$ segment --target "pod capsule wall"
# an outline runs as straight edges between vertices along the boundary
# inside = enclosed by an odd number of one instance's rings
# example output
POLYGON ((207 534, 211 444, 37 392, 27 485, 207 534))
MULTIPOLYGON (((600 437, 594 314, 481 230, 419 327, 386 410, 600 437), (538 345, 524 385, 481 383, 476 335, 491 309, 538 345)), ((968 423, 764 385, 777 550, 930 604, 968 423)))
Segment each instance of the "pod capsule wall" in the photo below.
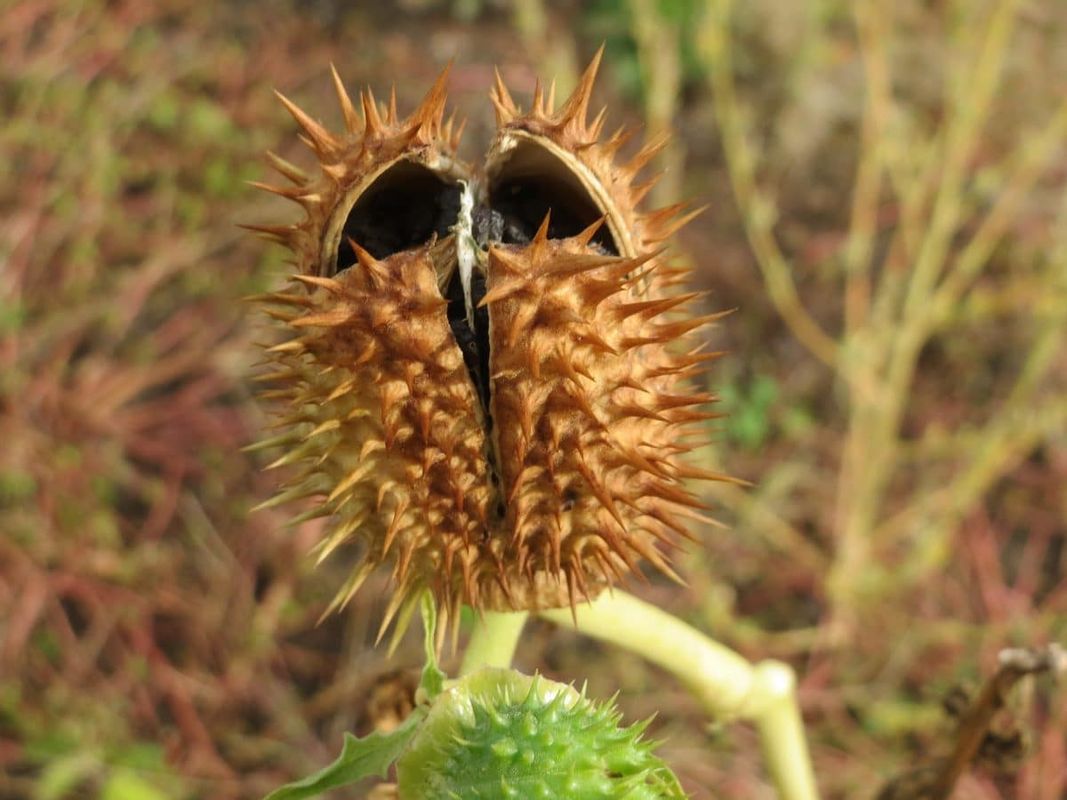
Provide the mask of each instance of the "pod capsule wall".
POLYGON ((445 118, 446 69, 411 116, 400 119, 394 99, 382 110, 368 89, 360 97, 361 113, 333 72, 346 130, 332 133, 283 97, 319 163, 311 177, 273 154, 270 159, 289 184, 261 187, 299 203, 305 218, 293 225, 253 227, 293 251, 292 286, 258 299, 292 336, 269 349, 268 396, 279 403, 276 432, 261 445, 283 450, 274 465, 295 465, 295 479, 265 506, 313 496, 316 504, 301 516, 330 518, 318 555, 324 559, 342 543, 358 539, 362 555, 330 609, 343 606, 379 565, 391 569, 393 592, 382 626, 403 630, 424 588, 432 591, 443 621, 458 622, 460 606, 503 611, 565 607, 586 601, 647 563, 674 578, 669 556, 701 513, 702 503, 685 485, 688 479, 724 479, 687 463, 686 454, 706 436, 708 394, 693 391, 688 381, 715 354, 704 351, 697 333, 720 315, 686 316, 697 294, 682 291, 687 275, 664 258, 663 245, 693 215, 676 206, 645 212, 638 205, 655 180, 639 182, 638 174, 664 143, 653 141, 622 162, 625 129, 603 138, 604 110, 589 122, 588 106, 600 57, 598 53, 569 99, 556 110, 552 90, 536 90, 529 111, 521 111, 499 78, 491 93, 499 128, 480 169, 456 157, 462 127, 445 118))

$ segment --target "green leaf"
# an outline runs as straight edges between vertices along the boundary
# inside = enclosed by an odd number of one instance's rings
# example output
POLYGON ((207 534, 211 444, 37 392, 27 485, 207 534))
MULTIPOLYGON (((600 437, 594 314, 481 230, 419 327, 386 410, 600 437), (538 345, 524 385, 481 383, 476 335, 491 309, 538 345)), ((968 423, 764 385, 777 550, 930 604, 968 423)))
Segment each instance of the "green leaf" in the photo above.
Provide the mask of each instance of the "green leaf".
POLYGON ((140 777, 132 770, 120 768, 112 771, 101 790, 100 800, 167 800, 167 795, 163 794, 160 790, 140 777))
POLYGON ((443 691, 446 674, 440 670, 436 661, 435 644, 436 623, 437 617, 434 601, 431 593, 427 592, 423 596, 420 607, 424 630, 424 649, 426 660, 420 682, 420 689, 424 691, 430 701, 443 691))
POLYGON ((70 755, 54 759, 43 769, 34 791, 34 800, 58 800, 74 789, 85 780, 95 774, 99 768, 99 762, 93 754, 86 752, 77 752, 70 755))
POLYGON ((267 796, 264 800, 301 800, 357 781, 373 775, 385 777, 389 768, 404 750, 425 716, 425 710, 419 707, 395 730, 386 734, 375 732, 362 739, 346 732, 342 752, 337 760, 317 773, 279 788, 267 796))

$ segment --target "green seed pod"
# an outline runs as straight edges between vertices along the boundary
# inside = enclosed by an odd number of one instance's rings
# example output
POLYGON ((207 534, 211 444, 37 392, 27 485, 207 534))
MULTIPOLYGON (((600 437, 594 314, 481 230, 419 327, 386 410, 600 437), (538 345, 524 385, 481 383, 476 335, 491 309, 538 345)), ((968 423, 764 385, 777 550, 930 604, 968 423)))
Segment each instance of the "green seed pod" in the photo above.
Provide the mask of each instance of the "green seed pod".
POLYGON ((654 744, 640 739, 648 721, 620 728, 621 713, 610 703, 597 703, 567 685, 506 670, 486 668, 468 676, 436 698, 427 717, 406 753, 396 762, 400 800, 471 800, 509 798, 588 800, 676 800, 686 797, 670 769, 652 752, 654 744))

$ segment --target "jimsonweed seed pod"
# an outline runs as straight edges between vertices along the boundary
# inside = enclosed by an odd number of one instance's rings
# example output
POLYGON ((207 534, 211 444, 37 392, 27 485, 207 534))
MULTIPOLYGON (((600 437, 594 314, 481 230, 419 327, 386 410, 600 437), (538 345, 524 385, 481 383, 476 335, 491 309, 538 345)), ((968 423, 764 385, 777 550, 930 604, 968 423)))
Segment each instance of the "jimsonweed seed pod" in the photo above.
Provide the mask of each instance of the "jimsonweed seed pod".
POLYGON ((648 722, 620 727, 621 715, 610 703, 596 703, 569 686, 507 670, 485 669, 466 677, 437 697, 406 753, 397 761, 398 795, 403 800, 500 800, 510 798, 529 800, 677 800, 686 798, 674 775, 653 752, 654 745, 641 738, 648 722))
POLYGON ((456 621, 460 604, 495 610, 553 608, 589 599, 639 566, 641 559, 672 576, 669 555, 702 505, 683 482, 722 477, 688 465, 683 456, 700 441, 709 395, 692 391, 686 381, 715 354, 703 352, 694 334, 716 317, 683 315, 697 295, 679 290, 686 276, 657 249, 689 218, 678 206, 643 213, 637 206, 652 184, 635 177, 663 143, 652 143, 624 163, 616 159, 627 132, 601 137, 605 112, 586 120, 599 54, 570 98, 556 111, 552 93, 536 90, 530 111, 522 112, 499 80, 491 95, 499 127, 482 170, 465 165, 456 155, 461 127, 444 121, 446 74, 442 75, 413 114, 401 119, 393 99, 384 111, 365 90, 360 115, 334 72, 346 131, 334 134, 284 98, 320 165, 313 176, 272 155, 271 161, 291 185, 263 187, 299 203, 306 216, 293 225, 256 228, 293 251, 293 287, 259 298, 291 336, 268 350, 270 395, 283 402, 276 434, 263 444, 283 449, 275 465, 296 465, 296 479, 267 504, 314 496, 318 504, 306 513, 330 518, 320 557, 351 540, 360 541, 363 555, 334 603, 341 606, 378 565, 390 566, 395 587, 384 623, 410 617, 422 589, 431 589, 442 615, 456 621))

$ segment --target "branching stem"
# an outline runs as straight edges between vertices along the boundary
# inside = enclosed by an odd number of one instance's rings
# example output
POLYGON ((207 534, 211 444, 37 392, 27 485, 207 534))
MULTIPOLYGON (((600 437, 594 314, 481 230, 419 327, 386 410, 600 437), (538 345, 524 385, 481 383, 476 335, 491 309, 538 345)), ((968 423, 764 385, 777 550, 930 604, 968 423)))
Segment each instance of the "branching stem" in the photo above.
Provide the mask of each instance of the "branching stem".
POLYGON ((754 722, 760 731, 767 768, 783 800, 815 800, 818 796, 800 714, 794 694, 795 678, 791 668, 781 662, 767 661, 754 665, 738 654, 661 609, 617 590, 576 608, 573 619, 570 609, 543 611, 542 616, 562 626, 575 624, 578 631, 637 653, 670 672, 686 684, 711 714, 718 719, 746 719, 754 722))

